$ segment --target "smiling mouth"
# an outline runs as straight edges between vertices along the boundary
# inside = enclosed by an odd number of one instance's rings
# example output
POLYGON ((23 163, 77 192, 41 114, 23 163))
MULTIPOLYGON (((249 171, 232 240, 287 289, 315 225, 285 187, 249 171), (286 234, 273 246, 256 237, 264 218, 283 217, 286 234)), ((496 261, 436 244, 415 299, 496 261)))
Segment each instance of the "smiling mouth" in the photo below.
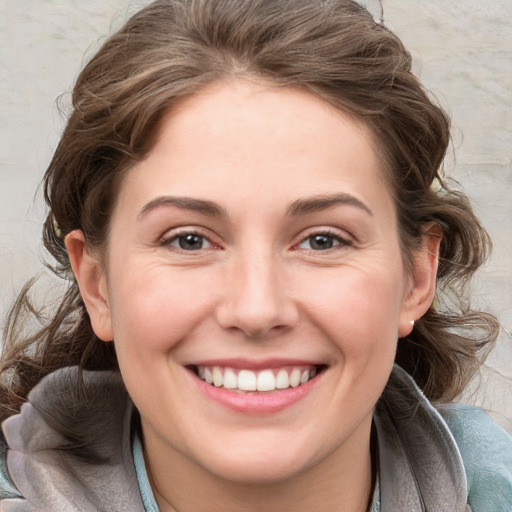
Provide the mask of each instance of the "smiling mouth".
POLYGON ((200 379, 213 387, 222 388, 239 393, 255 393, 272 392, 300 387, 313 379, 326 368, 324 365, 290 366, 255 371, 248 369, 237 369, 228 367, 216 366, 198 366, 195 365, 187 367, 200 379))

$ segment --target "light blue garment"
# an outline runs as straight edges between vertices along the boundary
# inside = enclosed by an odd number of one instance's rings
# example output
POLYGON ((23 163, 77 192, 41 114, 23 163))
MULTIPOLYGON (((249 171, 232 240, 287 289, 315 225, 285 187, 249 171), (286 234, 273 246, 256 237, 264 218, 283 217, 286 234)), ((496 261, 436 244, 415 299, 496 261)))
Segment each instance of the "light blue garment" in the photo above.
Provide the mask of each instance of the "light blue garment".
MULTIPOLYGON (((466 472, 469 495, 468 499, 473 512, 512 512, 512 436, 500 427, 482 410, 471 406, 460 404, 451 404, 440 407, 440 411, 455 439, 463 460, 466 472)), ((146 512, 157 512, 159 511, 147 476, 141 442, 135 435, 133 446, 133 453, 137 475, 146 512)), ((377 477, 376 487, 370 512, 380 512, 380 495, 379 482, 377 477)))
POLYGON ((5 444, 1 438, 1 432, 0 434, 0 500, 3 498, 13 498, 20 497, 20 495, 15 487, 8 474, 7 469, 5 464, 7 448, 5 444))
POLYGON ((455 439, 464 463, 469 493, 468 501, 472 508, 473 512, 512 512, 512 436, 493 422, 487 414, 478 408, 461 404, 451 404, 440 407, 439 411, 446 422, 455 439))
POLYGON ((146 469, 142 446, 139 436, 135 433, 132 446, 133 452, 133 458, 142 498, 145 510, 145 512, 160 512, 157 504, 151 487, 149 481, 146 469))

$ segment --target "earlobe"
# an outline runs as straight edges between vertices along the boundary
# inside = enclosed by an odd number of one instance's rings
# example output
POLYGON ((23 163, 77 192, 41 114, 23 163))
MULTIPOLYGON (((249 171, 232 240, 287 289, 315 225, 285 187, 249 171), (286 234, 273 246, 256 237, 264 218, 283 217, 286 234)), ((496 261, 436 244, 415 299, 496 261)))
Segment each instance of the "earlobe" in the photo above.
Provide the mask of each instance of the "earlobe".
POLYGON ((97 256, 91 254, 87 245, 84 234, 81 230, 74 230, 67 235, 65 239, 65 244, 69 257, 72 269, 90 318, 93 330, 98 337, 104 341, 111 341, 113 338, 112 326, 105 273, 97 256))
POLYGON ((413 253, 413 262, 412 273, 410 281, 410 288, 404 299, 399 322, 399 337, 404 337, 410 334, 414 326, 414 322, 426 313, 433 301, 435 296, 440 244, 442 237, 442 232, 440 227, 436 224, 431 224, 425 228, 422 238, 421 247, 413 253))

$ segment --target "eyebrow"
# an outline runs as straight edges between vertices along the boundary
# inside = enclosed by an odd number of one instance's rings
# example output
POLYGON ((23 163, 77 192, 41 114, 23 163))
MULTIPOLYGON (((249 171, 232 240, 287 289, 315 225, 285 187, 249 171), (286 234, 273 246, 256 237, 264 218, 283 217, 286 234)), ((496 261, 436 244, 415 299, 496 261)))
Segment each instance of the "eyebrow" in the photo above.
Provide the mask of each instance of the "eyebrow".
MULTIPOLYGON (((343 193, 329 195, 322 195, 299 199, 291 203, 288 209, 287 214, 291 216, 298 216, 310 213, 314 213, 339 205, 346 205, 358 208, 373 217, 373 213, 367 205, 352 195, 343 193)), ((160 207, 169 205, 177 207, 181 209, 189 210, 214 217, 226 217, 227 213, 224 209, 215 203, 210 201, 186 197, 166 196, 162 196, 148 202, 136 217, 139 222, 150 212, 160 207)))
POLYGON ((288 209, 288 215, 295 216, 318 212, 339 205, 346 205, 358 208, 373 217, 373 213, 367 205, 357 198, 349 194, 343 193, 336 193, 338 194, 313 196, 312 197, 300 199, 293 202, 288 209))
POLYGON ((140 221, 150 212, 163 206, 174 206, 182 209, 189 210, 215 217, 225 217, 226 213, 224 209, 218 205, 210 201, 187 197, 165 196, 161 196, 151 201, 145 205, 137 216, 137 220, 140 221))

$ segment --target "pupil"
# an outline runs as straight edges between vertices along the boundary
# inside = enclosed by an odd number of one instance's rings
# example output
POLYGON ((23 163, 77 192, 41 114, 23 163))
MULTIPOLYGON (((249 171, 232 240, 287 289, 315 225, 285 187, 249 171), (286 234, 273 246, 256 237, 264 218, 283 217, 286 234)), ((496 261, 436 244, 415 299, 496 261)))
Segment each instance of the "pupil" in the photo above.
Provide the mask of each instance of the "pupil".
POLYGON ((311 237, 310 241, 312 249, 319 250, 323 250, 328 249, 333 247, 333 241, 332 237, 325 235, 316 235, 312 237, 311 237))
POLYGON ((191 234, 179 237, 179 245, 181 249, 188 250, 194 250, 202 248, 202 239, 201 235, 191 234))

